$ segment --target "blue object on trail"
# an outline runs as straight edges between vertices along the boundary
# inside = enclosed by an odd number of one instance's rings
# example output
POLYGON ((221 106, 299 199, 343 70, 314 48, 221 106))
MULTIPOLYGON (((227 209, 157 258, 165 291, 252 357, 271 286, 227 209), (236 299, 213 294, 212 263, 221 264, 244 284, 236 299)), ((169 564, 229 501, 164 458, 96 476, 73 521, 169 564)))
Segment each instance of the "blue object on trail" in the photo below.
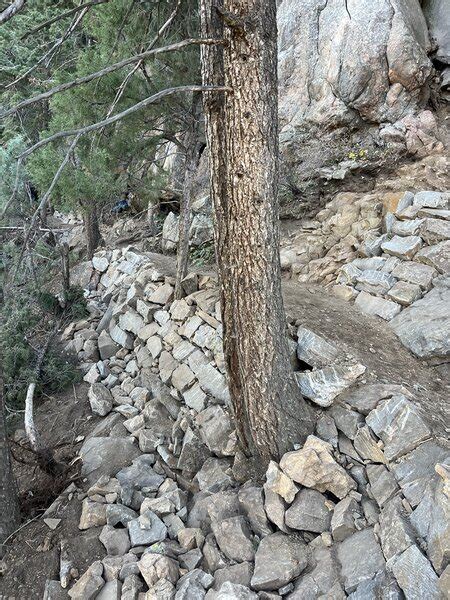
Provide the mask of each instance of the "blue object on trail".
POLYGON ((111 210, 112 213, 119 214, 127 210, 129 210, 130 207, 128 202, 126 199, 122 199, 115 203, 111 210))

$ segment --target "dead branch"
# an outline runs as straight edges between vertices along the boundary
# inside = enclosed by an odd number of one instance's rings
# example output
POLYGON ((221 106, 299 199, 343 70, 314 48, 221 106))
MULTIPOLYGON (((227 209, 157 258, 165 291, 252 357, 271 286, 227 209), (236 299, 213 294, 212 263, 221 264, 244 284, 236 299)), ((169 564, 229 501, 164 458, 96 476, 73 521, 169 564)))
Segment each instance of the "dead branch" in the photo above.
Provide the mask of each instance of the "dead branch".
POLYGON ((88 8, 108 2, 110 0, 94 0, 80 5, 56 16, 42 23, 36 27, 31 30, 26 32, 20 39, 23 40, 30 36, 36 33, 58 21, 70 16, 75 13, 86 8, 88 8))
MULTIPOLYGON (((183 41, 163 47, 156 48, 148 50, 113 64, 109 65, 98 71, 54 87, 47 91, 28 99, 24 100, 6 111, 0 114, 0 118, 4 118, 12 114, 25 107, 49 98, 57 93, 63 92, 76 86, 84 84, 104 76, 131 64, 138 62, 142 59, 161 54, 180 50, 192 45, 201 45, 222 44, 223 40, 211 39, 188 39, 183 41)), ((9 84, 8 87, 13 84, 9 84)))
POLYGON ((106 119, 82 128, 63 131, 58 132, 38 142, 23 152, 18 158, 25 158, 33 152, 49 143, 62 138, 76 136, 80 136, 103 127, 114 123, 133 113, 154 103, 170 95, 181 92, 200 92, 223 91, 231 92, 233 89, 225 86, 181 86, 172 88, 168 88, 157 93, 147 98, 119 113, 106 119))
POLYGON ((14 0, 7 8, 0 13, 0 25, 5 23, 17 14, 26 4, 26 0, 14 0))
POLYGON ((47 191, 46 191, 34 213, 24 240, 21 252, 14 272, 13 279, 14 280, 17 273, 31 234, 40 213, 47 205, 48 201, 59 178, 70 158, 70 156, 79 140, 81 134, 78 134, 72 142, 51 183, 47 191))

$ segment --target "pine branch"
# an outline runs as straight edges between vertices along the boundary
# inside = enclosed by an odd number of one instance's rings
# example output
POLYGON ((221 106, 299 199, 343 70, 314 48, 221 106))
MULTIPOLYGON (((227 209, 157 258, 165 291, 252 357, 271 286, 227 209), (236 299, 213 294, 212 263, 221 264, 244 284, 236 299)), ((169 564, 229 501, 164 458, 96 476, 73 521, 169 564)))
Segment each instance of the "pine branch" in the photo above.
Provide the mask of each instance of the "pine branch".
POLYGON ((91 1, 80 5, 50 19, 42 23, 33 29, 24 33, 20 39, 23 40, 32 35, 51 25, 56 22, 65 18, 83 9, 109 2, 109 0, 93 0, 91 1))
POLYGON ((98 71, 57 86, 47 91, 19 103, 15 106, 0 114, 0 119, 11 115, 21 109, 40 101, 45 100, 58 93, 66 91, 76 86, 84 84, 104 76, 117 70, 146 58, 169 52, 177 51, 192 45, 200 45, 223 44, 223 40, 211 39, 188 39, 183 41, 163 47, 148 50, 108 66, 98 71))

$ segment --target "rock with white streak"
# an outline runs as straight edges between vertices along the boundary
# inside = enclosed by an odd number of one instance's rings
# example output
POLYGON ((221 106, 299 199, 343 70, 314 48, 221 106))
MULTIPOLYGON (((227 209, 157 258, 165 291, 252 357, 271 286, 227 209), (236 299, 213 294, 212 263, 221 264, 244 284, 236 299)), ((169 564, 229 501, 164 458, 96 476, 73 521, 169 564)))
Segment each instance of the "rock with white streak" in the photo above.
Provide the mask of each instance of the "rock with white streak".
POLYGON ((110 391, 101 383, 93 383, 90 388, 88 393, 88 397, 92 411, 96 414, 100 416, 105 416, 110 413, 113 407, 113 398, 110 391))
POLYGON ((297 382, 301 391, 304 396, 320 406, 325 407, 331 406, 335 398, 358 379, 364 373, 366 369, 362 364, 330 366, 319 370, 296 373, 297 382))
POLYGON ((412 258, 422 246, 422 239, 418 236, 409 236, 403 237, 396 235, 393 238, 387 241, 382 244, 382 250, 388 254, 407 260, 412 258))
POLYGON ((312 367, 324 367, 335 361, 339 357, 340 352, 337 348, 315 333, 303 327, 299 327, 297 333, 298 342, 297 349, 297 354, 298 358, 312 367))

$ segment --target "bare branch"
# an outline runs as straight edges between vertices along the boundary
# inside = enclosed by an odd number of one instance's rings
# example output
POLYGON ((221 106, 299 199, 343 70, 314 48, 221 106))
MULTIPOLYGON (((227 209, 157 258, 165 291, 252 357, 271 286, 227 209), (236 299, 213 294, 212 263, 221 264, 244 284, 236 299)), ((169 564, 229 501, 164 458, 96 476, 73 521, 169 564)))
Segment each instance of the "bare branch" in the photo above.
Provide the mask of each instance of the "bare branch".
POLYGON ((232 91, 230 87, 210 86, 178 86, 180 87, 169 88, 161 91, 145 99, 123 111, 115 115, 101 121, 81 128, 63 131, 58 132, 38 142, 23 152, 18 158, 23 159, 38 149, 55 140, 67 137, 78 136, 97 130, 114 123, 139 110, 157 102, 167 96, 181 92, 191 92, 232 91))
POLYGON ((0 118, 4 118, 18 111, 19 110, 35 103, 49 98, 55 94, 68 90, 76 86, 84 84, 104 76, 117 70, 151 56, 155 56, 161 54, 180 50, 191 45, 199 45, 222 44, 223 40, 211 39, 188 39, 183 41, 163 47, 149 50, 143 52, 106 67, 98 71, 57 86, 49 90, 31 98, 22 101, 12 108, 0 114, 0 118))
POLYGON ((26 0, 14 0, 7 8, 0 13, 0 26, 6 22, 16 15, 26 4, 26 0))
POLYGON ((22 41, 31 35, 36 33, 58 21, 63 19, 83 9, 109 2, 109 0, 93 0, 91 1, 80 5, 56 16, 42 23, 33 29, 26 32, 21 38, 22 41))

